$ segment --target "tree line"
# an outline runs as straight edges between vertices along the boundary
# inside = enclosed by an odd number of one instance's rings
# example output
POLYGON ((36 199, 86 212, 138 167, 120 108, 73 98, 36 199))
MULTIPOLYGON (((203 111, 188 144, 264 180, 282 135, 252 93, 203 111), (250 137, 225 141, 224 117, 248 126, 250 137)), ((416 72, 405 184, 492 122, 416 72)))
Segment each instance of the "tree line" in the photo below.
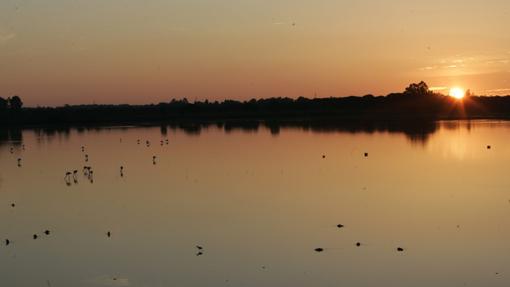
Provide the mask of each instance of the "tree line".
POLYGON ((24 108, 21 99, 15 96, 4 101, 4 108, 0 108, 0 124, 7 125, 78 124, 138 124, 159 122, 206 121, 242 120, 247 121, 298 121, 311 119, 324 121, 353 120, 380 120, 425 119, 429 120, 471 118, 510 118, 510 96, 500 97, 490 97, 467 95, 462 101, 431 91, 425 82, 410 84, 404 91, 383 96, 366 95, 360 97, 300 98, 266 98, 241 101, 232 100, 216 101, 199 101, 191 102, 184 98, 180 100, 175 99, 157 104, 143 105, 82 105, 55 107, 24 108))
POLYGON ((16 95, 12 97, 8 97, 7 99, 0 97, 0 111, 4 111, 9 110, 18 111, 22 109, 23 105, 23 103, 20 97, 16 95))

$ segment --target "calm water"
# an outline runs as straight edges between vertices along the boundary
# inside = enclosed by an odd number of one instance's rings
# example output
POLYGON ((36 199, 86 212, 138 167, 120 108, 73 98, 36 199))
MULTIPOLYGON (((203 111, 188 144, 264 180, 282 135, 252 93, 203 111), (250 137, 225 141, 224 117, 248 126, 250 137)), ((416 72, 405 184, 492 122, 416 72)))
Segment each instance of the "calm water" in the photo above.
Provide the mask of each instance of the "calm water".
POLYGON ((423 133, 396 129, 321 129, 282 128, 276 131, 265 127, 227 130, 215 126, 201 129, 164 129, 157 127, 51 131, 32 130, 1 132, 0 152, 0 286, 354 286, 510 286, 510 122, 474 122, 443 122, 427 127, 423 133), (66 185, 65 172, 78 169, 78 184, 66 185), (82 174, 82 165, 91 165, 94 171, 94 183, 82 174), (203 255, 198 256, 196 245, 204 246, 203 255), (124 177, 119 176, 121 164, 124 168, 124 177), (17 167, 17 158, 22 158, 21 167, 17 167), (8 238, 12 243, 6 247, 4 240, 8 238), (314 252, 319 247, 326 249, 321 253, 314 252), (167 138, 168 144, 159 144, 167 138))

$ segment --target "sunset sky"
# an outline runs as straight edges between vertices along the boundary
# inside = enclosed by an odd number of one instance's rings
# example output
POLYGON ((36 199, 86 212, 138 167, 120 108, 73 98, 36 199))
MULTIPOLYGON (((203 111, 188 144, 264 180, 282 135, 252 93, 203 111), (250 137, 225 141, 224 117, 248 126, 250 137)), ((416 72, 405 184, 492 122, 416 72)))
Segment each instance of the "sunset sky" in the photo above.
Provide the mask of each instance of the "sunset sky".
POLYGON ((20 95, 27 106, 102 103, 156 103, 184 97, 193 100, 243 99, 280 96, 295 97, 323 97, 373 94, 380 95, 403 90, 409 83, 424 80, 437 90, 458 86, 469 88, 477 94, 510 94, 510 0, 419 1, 405 0, 316 0, 312 1, 296 0, 249 1, 243 0, 153 0, 149 1, 119 0, 1 0, 0 5, 0 97, 20 95))

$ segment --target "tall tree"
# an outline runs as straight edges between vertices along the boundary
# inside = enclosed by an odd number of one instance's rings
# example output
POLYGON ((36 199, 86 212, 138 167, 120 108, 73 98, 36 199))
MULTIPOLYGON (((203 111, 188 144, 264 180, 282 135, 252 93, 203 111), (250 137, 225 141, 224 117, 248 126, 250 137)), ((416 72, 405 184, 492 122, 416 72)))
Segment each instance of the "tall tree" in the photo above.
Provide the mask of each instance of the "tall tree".
POLYGON ((16 95, 11 98, 8 99, 9 103, 9 106, 11 110, 21 110, 23 103, 20 97, 16 95))

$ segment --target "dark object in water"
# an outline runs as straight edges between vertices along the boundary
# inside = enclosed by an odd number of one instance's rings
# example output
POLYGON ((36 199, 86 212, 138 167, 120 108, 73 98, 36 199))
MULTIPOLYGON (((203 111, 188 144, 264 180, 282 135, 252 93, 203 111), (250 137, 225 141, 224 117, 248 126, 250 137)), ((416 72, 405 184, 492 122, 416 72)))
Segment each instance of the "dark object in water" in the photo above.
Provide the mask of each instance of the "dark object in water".
POLYGON ((11 203, 11 207, 15 207, 15 203, 11 203))
POLYGON ((318 252, 322 252, 325 250, 322 248, 315 248, 314 251, 318 252))
POLYGON ((36 234, 35 235, 34 233, 33 238, 35 241, 38 237, 38 235, 36 234))
POLYGON ((44 233, 45 235, 49 235, 50 233, 50 231, 49 230, 45 230, 44 233))
POLYGON ((325 156, 324 154, 322 157, 323 159, 327 157, 325 156))
POLYGON ((203 250, 203 247, 199 245, 196 245, 196 248, 199 250, 203 250))
POLYGON ((107 237, 111 237, 111 232, 109 230, 107 233, 107 237))
POLYGON ((397 249, 398 252, 402 252, 405 250, 403 248, 399 247, 397 249))
POLYGON ((360 247, 361 245, 360 241, 359 243, 358 241, 356 244, 357 247, 360 247))
POLYGON ((7 247, 10 243, 10 240, 8 239, 5 240, 5 244, 7 247))
POLYGON ((337 227, 339 228, 343 228, 345 226, 341 224, 338 224, 337 227))
POLYGON ((202 253, 204 252, 200 251, 196 254, 196 256, 200 256, 204 254, 202 253))
POLYGON ((487 145, 487 149, 491 149, 491 145, 487 145))
POLYGON ((368 157, 368 153, 366 151, 364 154, 365 157, 368 157))

